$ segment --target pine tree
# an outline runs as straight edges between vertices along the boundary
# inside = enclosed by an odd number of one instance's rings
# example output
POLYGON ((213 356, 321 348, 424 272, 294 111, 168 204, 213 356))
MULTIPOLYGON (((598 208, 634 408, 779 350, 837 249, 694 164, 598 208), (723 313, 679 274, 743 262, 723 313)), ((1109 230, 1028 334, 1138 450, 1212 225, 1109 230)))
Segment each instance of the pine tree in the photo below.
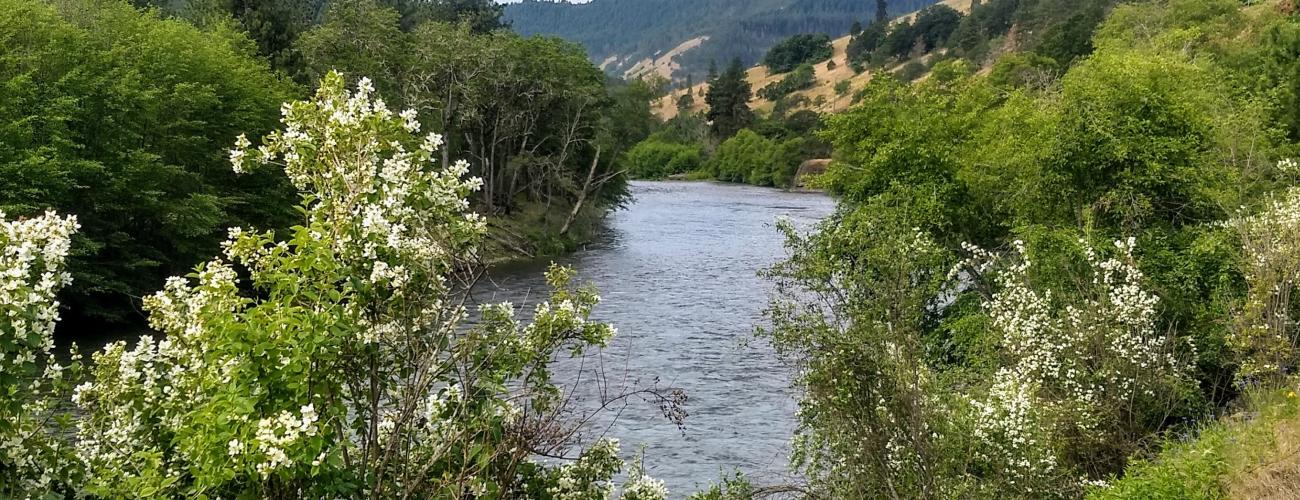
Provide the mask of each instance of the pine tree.
POLYGON ((752 95, 752 87, 746 79, 745 71, 739 58, 735 58, 726 71, 711 80, 706 98, 706 102, 709 107, 707 118, 711 121, 710 132, 717 140, 725 140, 750 124, 754 116, 748 105, 752 95))
POLYGON ((679 110, 688 110, 694 106, 695 100, 693 93, 693 75, 687 74, 685 85, 685 91, 682 96, 679 97, 676 104, 679 110))
POLYGON ((876 14, 876 23, 882 23, 888 21, 888 15, 887 0, 876 0, 877 9, 876 14))

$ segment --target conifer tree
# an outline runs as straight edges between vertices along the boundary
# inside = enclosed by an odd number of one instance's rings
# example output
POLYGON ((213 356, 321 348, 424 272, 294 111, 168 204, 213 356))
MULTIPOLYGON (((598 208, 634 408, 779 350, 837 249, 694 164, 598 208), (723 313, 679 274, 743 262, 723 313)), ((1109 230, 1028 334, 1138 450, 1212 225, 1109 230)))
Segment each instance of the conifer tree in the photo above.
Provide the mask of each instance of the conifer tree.
POLYGON ((748 103, 752 97, 752 87, 746 79, 745 70, 737 57, 731 63, 727 70, 711 80, 705 100, 709 107, 707 118, 711 122, 710 131, 716 139, 723 140, 735 135, 735 133, 749 125, 754 117, 748 103))

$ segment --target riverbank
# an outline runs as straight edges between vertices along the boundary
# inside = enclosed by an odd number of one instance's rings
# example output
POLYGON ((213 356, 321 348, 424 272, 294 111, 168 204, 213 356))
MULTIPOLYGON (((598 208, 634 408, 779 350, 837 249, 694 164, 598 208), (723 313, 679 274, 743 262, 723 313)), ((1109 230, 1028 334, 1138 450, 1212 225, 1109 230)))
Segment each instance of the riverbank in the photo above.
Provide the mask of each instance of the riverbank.
POLYGON ((527 261, 550 257, 561 257, 574 251, 591 241, 600 230, 612 209, 606 206, 589 206, 580 211, 565 229, 571 211, 571 207, 547 206, 539 203, 530 203, 522 206, 509 216, 488 217, 488 231, 480 254, 484 264, 491 266, 520 261, 527 261))

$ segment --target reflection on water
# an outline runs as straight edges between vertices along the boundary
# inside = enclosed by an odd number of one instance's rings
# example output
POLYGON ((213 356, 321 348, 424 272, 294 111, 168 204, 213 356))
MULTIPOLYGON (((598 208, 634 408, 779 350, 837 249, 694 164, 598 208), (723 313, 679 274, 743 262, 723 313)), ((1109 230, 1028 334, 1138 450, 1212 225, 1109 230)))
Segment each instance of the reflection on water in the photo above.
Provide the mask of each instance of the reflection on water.
MULTIPOLYGON (((797 404, 790 386, 791 374, 764 343, 753 340, 754 327, 761 322, 771 289, 756 273, 783 257, 782 238, 773 225, 778 217, 788 217, 804 228, 832 212, 835 202, 823 195, 715 183, 633 182, 634 204, 610 217, 607 233, 586 249, 559 261, 576 269, 581 280, 594 282, 603 298, 594 318, 614 324, 620 333, 603 357, 605 373, 612 378, 649 385, 657 378, 661 384, 686 390, 689 415, 684 433, 664 418, 655 406, 634 401, 612 423, 608 417, 591 426, 590 431, 618 438, 629 455, 644 443, 649 474, 664 481, 677 498, 717 480, 721 472, 738 469, 761 482, 778 482, 785 473, 797 404)), ((476 302, 534 303, 547 292, 542 274, 547 262, 497 267, 475 291, 476 302)), ((569 362, 556 365, 557 378, 572 377, 579 371, 593 371, 590 359, 585 365, 569 362)))

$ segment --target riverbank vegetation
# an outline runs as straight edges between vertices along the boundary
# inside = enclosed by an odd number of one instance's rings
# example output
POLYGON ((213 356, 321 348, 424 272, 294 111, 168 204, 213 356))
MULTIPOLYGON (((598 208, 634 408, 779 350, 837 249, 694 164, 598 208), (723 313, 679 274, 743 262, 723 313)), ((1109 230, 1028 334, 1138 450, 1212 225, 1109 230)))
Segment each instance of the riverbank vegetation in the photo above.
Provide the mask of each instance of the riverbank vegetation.
MULTIPOLYGON (((446 142, 438 132, 422 133, 417 113, 390 110, 365 77, 350 91, 340 74, 327 73, 313 100, 285 104, 281 127, 256 144, 240 134, 228 156, 237 174, 279 167, 299 193, 299 223, 285 232, 232 226, 216 255, 185 277, 173 277, 143 302, 151 324, 163 337, 142 336, 133 346, 118 341, 93 354, 88 365, 75 349, 68 365, 52 356, 54 328, 59 316, 58 290, 74 278, 64 270, 79 220, 54 213, 1 223, 0 355, 0 493, 7 497, 253 497, 258 498, 395 497, 601 498, 614 494, 613 475, 625 468, 615 441, 603 439, 582 447, 572 437, 581 424, 546 366, 562 352, 576 358, 607 345, 616 330, 588 318, 600 298, 565 268, 553 267, 546 275, 553 292, 521 324, 511 303, 482 306, 475 326, 464 328, 464 262, 473 260, 487 227, 483 216, 469 210, 468 197, 485 185, 462 159, 440 168, 437 155, 446 142), (537 461, 537 456, 567 460, 556 465, 537 461)), ((602 398, 646 398, 680 424, 682 395, 650 386, 618 394, 602 390, 602 398)), ((621 498, 664 499, 665 489, 633 463, 621 498)))
MULTIPOLYGON (((485 259, 553 254, 575 247, 626 194, 619 156, 650 132, 649 88, 641 83, 609 82, 578 47, 555 39, 522 37, 500 29, 500 7, 490 2, 425 3, 341 2, 159 2, 146 11, 116 0, 5 1, 0 7, 0 79, 6 88, 0 106, 0 209, 21 217, 52 209, 79 216, 82 226, 68 264, 75 279, 63 298, 77 320, 139 323, 139 301, 167 276, 183 273, 215 249, 228 226, 286 229, 294 219, 294 191, 282 174, 269 169, 238 177, 226 168, 228 140, 241 132, 255 140, 276 126, 281 103, 304 96, 329 70, 338 69, 353 78, 368 74, 392 108, 420 111, 424 128, 444 134, 449 149, 462 153, 485 185, 470 201, 490 222, 485 259)), ((438 159, 445 168, 453 158, 449 152, 438 159)))
MULTIPOLYGON (((1033 78, 990 78, 963 59, 937 63, 929 77, 913 85, 876 75, 851 110, 828 118, 823 134, 834 146, 834 160, 821 183, 842 197, 840 211, 808 236, 788 230, 790 258, 768 272, 779 288, 766 333, 786 359, 800 367, 801 406, 794 465, 809 478, 804 488, 813 497, 893 498, 968 497, 1220 497, 1228 491, 1223 469, 1195 469, 1185 491, 1160 478, 1212 463, 1177 458, 1181 447, 1238 455, 1254 441, 1218 445, 1216 415, 1230 413, 1241 398, 1289 385, 1296 365, 1296 225, 1296 43, 1300 22, 1291 3, 1166 0, 1118 5, 1062 59, 1045 40, 1038 55, 1059 67, 1033 78)), ((1256 405, 1261 428, 1280 422, 1270 403, 1256 405)), ((1036 59, 1026 56, 992 64, 994 75, 1024 75, 1004 68, 1036 59)), ((1039 12, 1025 1, 1013 17, 1039 12)))

